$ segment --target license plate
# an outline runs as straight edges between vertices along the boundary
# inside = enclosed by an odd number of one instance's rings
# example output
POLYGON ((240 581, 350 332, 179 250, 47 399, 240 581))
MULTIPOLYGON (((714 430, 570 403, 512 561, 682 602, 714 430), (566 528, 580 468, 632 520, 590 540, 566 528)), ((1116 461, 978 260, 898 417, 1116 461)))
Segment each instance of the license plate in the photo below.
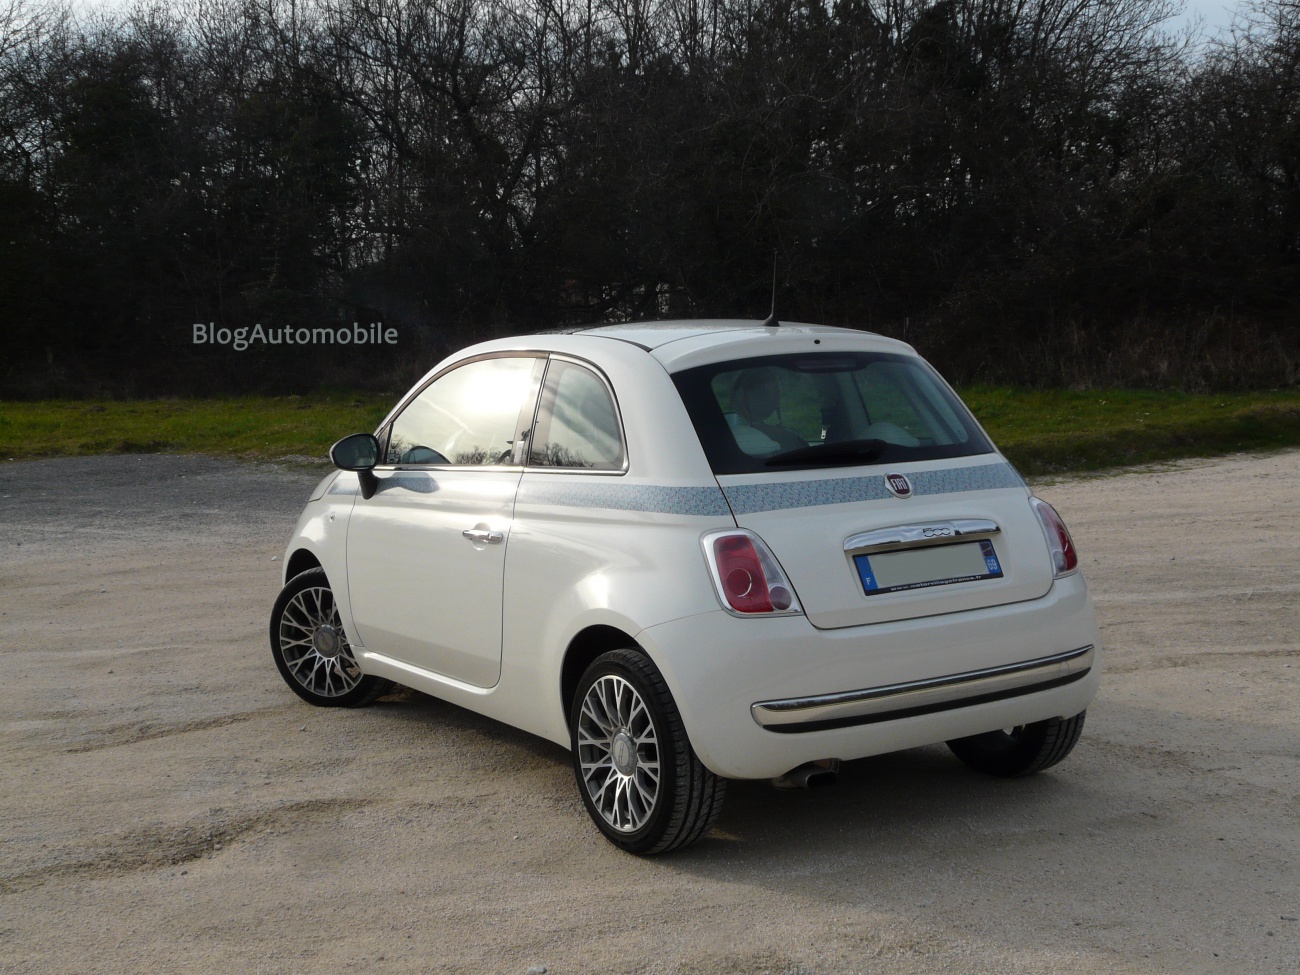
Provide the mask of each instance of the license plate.
POLYGON ((962 543, 853 557, 865 594, 872 595, 970 582, 982 579, 1001 578, 1003 573, 991 541, 983 540, 978 542, 962 543))

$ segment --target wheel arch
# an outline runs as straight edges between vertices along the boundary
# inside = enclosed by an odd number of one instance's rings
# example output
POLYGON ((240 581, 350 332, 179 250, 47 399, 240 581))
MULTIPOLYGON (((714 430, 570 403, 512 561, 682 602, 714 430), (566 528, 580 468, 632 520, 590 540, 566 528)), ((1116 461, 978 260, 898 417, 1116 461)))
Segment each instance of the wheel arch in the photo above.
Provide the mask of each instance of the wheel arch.
POLYGON ((321 563, 314 553, 307 549, 301 548, 292 553, 286 561, 283 581, 286 583, 291 579, 308 570, 322 567, 321 563))
POLYGON ((606 624, 588 625, 573 637, 566 649, 561 670, 561 702, 566 728, 571 719, 573 698, 582 675, 596 658, 609 651, 626 648, 644 652, 634 639, 626 632, 618 627, 606 624))

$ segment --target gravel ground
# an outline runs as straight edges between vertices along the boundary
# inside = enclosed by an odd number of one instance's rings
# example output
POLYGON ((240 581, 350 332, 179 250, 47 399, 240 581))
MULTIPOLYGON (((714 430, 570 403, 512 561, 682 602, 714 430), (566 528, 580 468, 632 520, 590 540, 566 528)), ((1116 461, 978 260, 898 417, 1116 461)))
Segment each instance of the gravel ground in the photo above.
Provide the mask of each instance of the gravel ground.
POLYGON ((940 746, 846 764, 834 790, 780 793, 761 783, 733 783, 720 824, 706 841, 677 855, 645 861, 616 852, 585 819, 563 750, 423 695, 402 692, 359 712, 315 711, 284 688, 267 652, 265 630, 284 541, 319 471, 176 456, 107 457, 0 464, 0 822, 0 973, 250 972, 549 973, 1284 973, 1300 970, 1300 736, 1300 451, 1042 485, 1074 530, 1101 616, 1107 673, 1080 745, 1063 766, 1028 780, 1003 783, 966 771, 940 746))

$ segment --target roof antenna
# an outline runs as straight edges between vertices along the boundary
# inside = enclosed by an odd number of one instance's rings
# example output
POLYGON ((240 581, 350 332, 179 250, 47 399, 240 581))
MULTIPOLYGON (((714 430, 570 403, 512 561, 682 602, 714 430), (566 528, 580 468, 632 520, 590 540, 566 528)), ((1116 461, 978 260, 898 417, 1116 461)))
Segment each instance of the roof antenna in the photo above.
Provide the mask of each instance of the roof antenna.
POLYGON ((773 273, 772 296, 771 311, 767 319, 762 322, 762 327, 779 327, 780 323, 776 316, 777 265, 777 250, 774 246, 773 259, 773 273))

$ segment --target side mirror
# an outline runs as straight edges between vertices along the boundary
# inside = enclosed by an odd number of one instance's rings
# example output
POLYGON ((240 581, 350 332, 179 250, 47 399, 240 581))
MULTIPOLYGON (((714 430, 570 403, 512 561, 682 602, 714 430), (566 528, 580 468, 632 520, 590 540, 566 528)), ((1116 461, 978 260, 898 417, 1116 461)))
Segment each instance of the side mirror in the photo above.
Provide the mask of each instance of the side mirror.
POLYGON ((370 433, 357 433, 341 439, 330 448, 329 455, 334 465, 340 469, 357 473, 363 498, 367 500, 373 496, 378 486, 378 480, 372 472, 378 461, 379 447, 377 439, 370 433))

